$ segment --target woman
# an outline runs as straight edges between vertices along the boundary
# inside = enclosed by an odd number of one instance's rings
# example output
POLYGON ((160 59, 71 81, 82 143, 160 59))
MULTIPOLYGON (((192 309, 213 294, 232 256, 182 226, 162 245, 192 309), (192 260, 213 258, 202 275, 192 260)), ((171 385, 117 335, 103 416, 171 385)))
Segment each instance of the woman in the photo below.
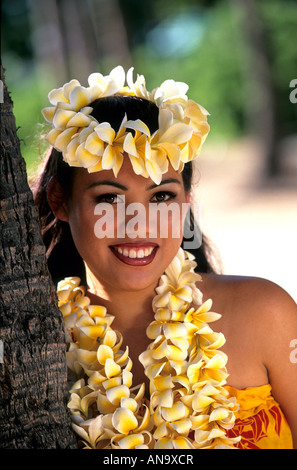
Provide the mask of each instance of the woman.
MULTIPOLYGON (((128 87, 124 87, 125 75, 122 67, 117 67, 107 77, 93 73, 89 78, 89 88, 83 88, 75 79, 49 94, 52 107, 43 110, 44 117, 54 125, 47 137, 52 146, 34 190, 53 278, 58 281, 59 304, 65 320, 68 348, 67 359, 71 386, 69 407, 72 413, 74 428, 87 448, 218 448, 223 447, 256 448, 292 448, 292 437, 297 447, 297 367, 290 358, 290 343, 297 335, 297 304, 280 288, 267 280, 220 275, 214 272, 209 261, 209 251, 203 236, 200 248, 192 230, 192 255, 182 249, 185 210, 190 200, 192 161, 198 154, 209 130, 206 110, 186 97, 187 85, 169 80, 151 92, 147 92, 143 76, 133 82, 132 69, 127 74, 128 87), (164 237, 161 233, 165 222, 168 229, 164 237), (218 334, 208 324, 214 321, 218 334), (151 209, 156 216, 152 225, 151 209), (87 288, 80 287, 80 278, 87 288)), ((191 229, 196 224, 191 213, 191 229)))

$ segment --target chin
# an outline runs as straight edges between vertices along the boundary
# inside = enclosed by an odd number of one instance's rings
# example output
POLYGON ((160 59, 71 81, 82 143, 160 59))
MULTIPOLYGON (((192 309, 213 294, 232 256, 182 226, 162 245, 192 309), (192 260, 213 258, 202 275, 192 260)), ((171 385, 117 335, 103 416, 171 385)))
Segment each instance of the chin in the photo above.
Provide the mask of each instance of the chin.
POLYGON ((143 291, 147 289, 154 289, 158 284, 161 274, 155 272, 145 273, 140 270, 138 270, 133 273, 126 273, 126 275, 121 277, 118 281, 114 281, 118 292, 123 291, 138 292, 143 291))

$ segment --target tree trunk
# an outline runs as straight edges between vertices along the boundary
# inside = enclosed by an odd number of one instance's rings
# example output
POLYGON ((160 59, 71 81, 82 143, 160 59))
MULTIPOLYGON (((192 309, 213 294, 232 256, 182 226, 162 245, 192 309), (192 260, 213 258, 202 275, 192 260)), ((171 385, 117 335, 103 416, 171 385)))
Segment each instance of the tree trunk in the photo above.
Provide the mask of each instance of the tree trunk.
POLYGON ((112 65, 120 64, 125 68, 130 67, 132 63, 127 34, 119 2, 118 0, 49 0, 42 2, 38 0, 32 0, 30 4, 31 34, 31 40, 36 61, 37 70, 41 77, 41 86, 47 86, 43 91, 45 97, 51 86, 56 87, 69 80, 75 78, 84 84, 91 72, 109 73, 112 65))
MULTIPOLYGON (((1 139, 0 182, 1 218, 0 241, 0 364, 0 447, 8 449, 40 449, 75 448, 76 444, 67 408, 67 378, 65 353, 66 349, 61 315, 57 305, 56 293, 47 268, 45 254, 36 210, 31 192, 27 182, 25 163, 21 156, 12 107, 12 103, 4 83, 4 101, 1 105, 1 139)), ((1 64, 1 78, 4 82, 4 72, 1 64)))
POLYGON ((264 176, 272 177, 278 175, 280 168, 278 148, 277 118, 276 113, 275 91, 273 87, 271 66, 266 45, 266 41, 261 14, 261 10, 256 0, 230 0, 229 4, 233 8, 234 14, 238 13, 239 28, 242 33, 245 40, 247 59, 244 63, 244 72, 247 78, 248 87, 246 104, 247 126, 250 133, 260 138, 263 148, 264 170, 264 176))

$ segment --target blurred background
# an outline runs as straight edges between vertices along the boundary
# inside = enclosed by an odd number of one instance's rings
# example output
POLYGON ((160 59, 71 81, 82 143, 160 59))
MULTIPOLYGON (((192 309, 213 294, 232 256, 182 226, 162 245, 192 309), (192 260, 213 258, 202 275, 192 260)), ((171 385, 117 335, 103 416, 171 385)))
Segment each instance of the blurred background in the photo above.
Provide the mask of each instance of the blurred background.
POLYGON ((85 87, 90 73, 97 71, 107 75, 112 68, 120 64, 127 70, 134 65, 134 78, 138 72, 145 76, 148 90, 152 89, 168 78, 186 82, 189 86, 188 96, 203 105, 210 113, 211 132, 197 162, 194 193, 195 201, 200 203, 202 208, 201 226, 220 254, 224 273, 230 274, 251 275, 267 278, 279 284, 297 301, 297 48, 297 0, 291 0, 101 0, 2 0, 2 61, 6 71, 6 81, 12 97, 22 152, 30 176, 40 161, 45 148, 40 138, 44 124, 40 109, 48 105, 47 94, 53 88, 59 87, 72 78, 77 78, 85 87))

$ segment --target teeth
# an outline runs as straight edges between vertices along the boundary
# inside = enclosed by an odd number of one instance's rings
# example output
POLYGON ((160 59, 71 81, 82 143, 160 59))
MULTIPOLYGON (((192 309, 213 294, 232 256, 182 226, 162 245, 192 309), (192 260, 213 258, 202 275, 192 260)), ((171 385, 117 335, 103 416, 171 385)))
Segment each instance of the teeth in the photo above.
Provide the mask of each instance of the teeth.
POLYGON ((128 250, 130 249, 125 248, 123 249, 119 247, 114 247, 116 251, 125 256, 131 258, 143 258, 149 256, 152 252, 154 248, 155 247, 150 247, 143 249, 138 250, 132 249, 128 250))
POLYGON ((145 255, 144 251, 142 249, 140 250, 139 250, 137 254, 137 258, 143 258, 145 255))

